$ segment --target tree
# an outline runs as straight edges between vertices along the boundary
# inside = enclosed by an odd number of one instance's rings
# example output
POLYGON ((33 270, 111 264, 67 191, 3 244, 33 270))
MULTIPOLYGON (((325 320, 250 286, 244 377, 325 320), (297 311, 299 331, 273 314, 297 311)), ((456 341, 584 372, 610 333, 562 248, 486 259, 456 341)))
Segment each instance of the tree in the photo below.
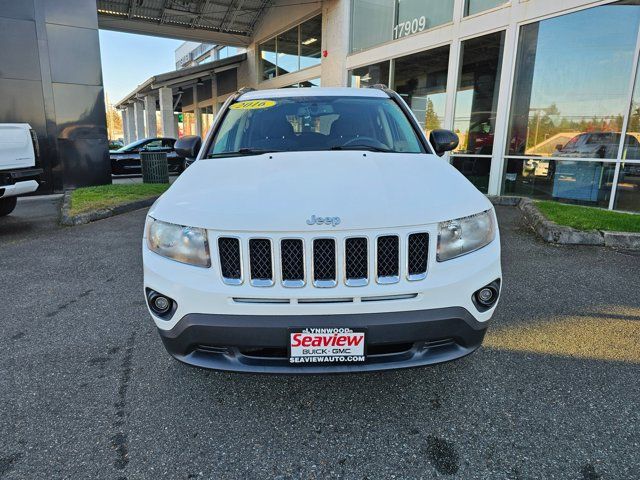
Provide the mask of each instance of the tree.
POLYGON ((431 99, 427 99, 427 102, 425 116, 425 129, 428 131, 441 128, 441 124, 435 111, 433 103, 431 99))
POLYGON ((107 96, 105 100, 106 112, 106 118, 108 138, 111 140, 113 140, 124 137, 123 132, 122 118, 120 113, 113 105, 109 103, 107 96))

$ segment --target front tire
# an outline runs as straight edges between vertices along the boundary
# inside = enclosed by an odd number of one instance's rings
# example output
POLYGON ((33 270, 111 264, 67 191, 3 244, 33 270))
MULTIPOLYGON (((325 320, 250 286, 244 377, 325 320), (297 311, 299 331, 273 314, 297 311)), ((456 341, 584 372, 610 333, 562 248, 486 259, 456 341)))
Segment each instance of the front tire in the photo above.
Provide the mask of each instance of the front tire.
POLYGON ((0 217, 8 215, 13 212, 17 204, 17 196, 11 196, 13 197, 0 198, 0 217))

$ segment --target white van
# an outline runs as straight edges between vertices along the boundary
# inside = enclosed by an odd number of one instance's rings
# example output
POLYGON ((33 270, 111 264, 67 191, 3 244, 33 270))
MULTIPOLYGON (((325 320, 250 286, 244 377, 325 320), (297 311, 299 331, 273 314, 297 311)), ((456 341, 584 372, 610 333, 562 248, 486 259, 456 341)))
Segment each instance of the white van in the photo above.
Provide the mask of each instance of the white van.
POLYGON ((18 196, 33 192, 37 190, 42 169, 36 168, 39 152, 36 134, 31 128, 29 124, 23 123, 16 124, 4 123, 0 125, 0 216, 5 216, 11 213, 15 208, 18 196))

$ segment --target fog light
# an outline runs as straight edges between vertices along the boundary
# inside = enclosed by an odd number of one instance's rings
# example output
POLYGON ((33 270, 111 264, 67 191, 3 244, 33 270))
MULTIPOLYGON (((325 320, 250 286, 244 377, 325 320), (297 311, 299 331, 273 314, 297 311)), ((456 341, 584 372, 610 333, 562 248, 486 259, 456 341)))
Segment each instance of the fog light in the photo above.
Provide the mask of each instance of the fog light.
POLYGON ((169 320, 175 312, 177 308, 176 302, 170 298, 162 294, 151 289, 147 288, 146 291, 147 300, 149 307, 154 314, 160 317, 164 320, 169 320))
MULTIPOLYGON (((490 305, 492 300, 494 296, 494 292, 492 289, 485 287, 478 292, 478 301, 484 305, 490 305)), ((159 297, 162 298, 164 297, 159 297)))
POLYGON ((154 309, 160 313, 165 313, 169 310, 170 306, 170 302, 166 297, 162 296, 157 296, 153 301, 154 309))
POLYGON ((482 312, 492 308, 498 300, 500 289, 500 280, 498 279, 476 291, 472 297, 473 302, 478 310, 482 312))

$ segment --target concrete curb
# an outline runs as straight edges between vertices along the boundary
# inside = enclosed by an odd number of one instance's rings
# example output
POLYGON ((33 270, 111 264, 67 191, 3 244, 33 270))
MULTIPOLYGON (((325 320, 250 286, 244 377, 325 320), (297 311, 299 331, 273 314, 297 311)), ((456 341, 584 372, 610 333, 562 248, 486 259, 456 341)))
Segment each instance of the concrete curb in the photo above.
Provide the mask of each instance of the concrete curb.
POLYGON ((490 201, 495 205, 515 206, 521 211, 525 220, 542 239, 550 243, 566 245, 587 245, 604 246, 632 250, 640 250, 640 233, 623 232, 589 231, 583 231, 557 224, 547 219, 539 210, 531 199, 522 197, 500 196, 489 196, 490 201))
POLYGON ((156 201, 159 196, 156 196, 145 199, 127 203, 108 208, 91 211, 75 215, 70 215, 71 197, 72 190, 68 190, 64 192, 63 201, 61 209, 60 224, 66 226, 73 226, 85 224, 136 210, 149 207, 156 201))

